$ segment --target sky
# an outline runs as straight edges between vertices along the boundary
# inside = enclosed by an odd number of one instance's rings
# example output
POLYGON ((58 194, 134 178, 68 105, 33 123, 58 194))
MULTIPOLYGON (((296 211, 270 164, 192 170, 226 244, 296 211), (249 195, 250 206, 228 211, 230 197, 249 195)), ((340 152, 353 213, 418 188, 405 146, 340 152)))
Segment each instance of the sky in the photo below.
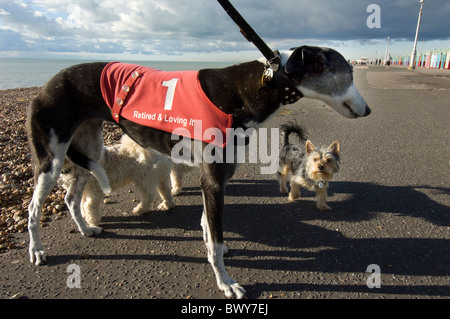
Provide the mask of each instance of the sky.
MULTIPOLYGON (((261 53, 239 33, 239 29, 215 0, 7 0, 0 0, 0 57, 63 58, 98 59, 193 61, 244 61, 260 57, 261 53)), ((232 0, 231 2, 264 41, 273 49, 286 49, 302 45, 333 47, 350 60, 358 59, 363 56, 371 58, 383 58, 386 52, 388 35, 389 39, 388 52, 393 56, 411 55, 420 7, 420 0, 232 0)), ((450 0, 425 0, 417 45, 418 52, 450 47, 450 0)))

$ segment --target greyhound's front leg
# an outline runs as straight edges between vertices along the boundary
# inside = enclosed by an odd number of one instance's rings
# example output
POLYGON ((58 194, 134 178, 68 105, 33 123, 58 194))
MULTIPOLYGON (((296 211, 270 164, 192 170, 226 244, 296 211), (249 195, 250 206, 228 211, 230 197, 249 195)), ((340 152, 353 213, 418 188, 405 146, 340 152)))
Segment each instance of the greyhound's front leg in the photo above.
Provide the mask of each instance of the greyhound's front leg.
POLYGON ((208 260, 212 266, 214 271, 219 289, 222 290, 227 298, 233 298, 242 299, 245 295, 245 290, 233 279, 229 276, 225 268, 223 256, 226 252, 226 248, 223 242, 223 236, 222 221, 224 201, 224 182, 219 182, 212 180, 211 176, 202 178, 202 189, 204 205, 204 209, 201 224, 203 228, 204 238, 208 254, 208 260))

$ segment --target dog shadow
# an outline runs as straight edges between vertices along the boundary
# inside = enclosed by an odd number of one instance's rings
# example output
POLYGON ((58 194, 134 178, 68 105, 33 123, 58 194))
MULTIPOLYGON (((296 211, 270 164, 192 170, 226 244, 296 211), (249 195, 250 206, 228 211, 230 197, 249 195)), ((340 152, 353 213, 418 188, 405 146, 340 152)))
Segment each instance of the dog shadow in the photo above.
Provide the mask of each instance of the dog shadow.
POLYGON ((332 200, 334 195, 338 198, 331 203, 332 211, 326 212, 321 212, 315 208, 314 193, 303 188, 300 200, 288 204, 287 195, 283 195, 278 192, 278 182, 270 180, 261 180, 253 182, 246 180, 236 180, 229 183, 226 196, 286 197, 286 204, 291 205, 306 214, 305 219, 309 216, 314 219, 322 217, 351 222, 367 220, 375 218, 377 214, 390 212, 400 215, 421 218, 440 226, 450 226, 450 208, 433 200, 420 190, 426 190, 436 195, 450 195, 450 188, 421 185, 417 186, 387 186, 370 183, 338 181, 331 182, 328 191, 328 198, 332 200), (249 183, 258 187, 248 187, 249 183), (345 198, 340 200, 340 195, 345 198))
MULTIPOLYGON (((322 212, 315 208, 315 193, 303 191, 301 200, 283 205, 250 205, 247 209, 240 204, 229 208, 231 216, 226 213, 224 218, 229 221, 223 228, 243 235, 243 240, 273 246, 287 248, 276 252, 238 249, 234 254, 235 261, 230 260, 227 264, 244 267, 285 271, 319 271, 336 274, 343 272, 354 273, 365 272, 368 265, 378 264, 385 274, 417 276, 449 276, 450 250, 450 239, 446 238, 398 238, 397 233, 390 237, 377 238, 376 231, 372 237, 373 230, 360 229, 365 238, 350 238, 343 235, 341 231, 309 224, 310 221, 341 221, 355 223, 355 228, 360 227, 357 223, 371 220, 382 214, 418 218, 437 226, 450 227, 450 212, 447 206, 433 200, 424 192, 440 195, 450 194, 450 188, 423 186, 387 186, 370 183, 350 182, 334 182, 330 185, 329 194, 330 204, 332 211, 322 212), (250 224, 235 222, 244 211, 251 211, 255 221, 250 224), (254 256, 268 256, 268 262, 250 261, 254 256), (245 261, 241 260, 235 256, 246 256, 245 261), (259 227, 253 227, 259 223, 263 224, 259 227)), ((319 285, 313 284, 278 284, 258 283, 248 288, 258 297, 263 291, 300 291, 304 290, 327 291, 369 292, 365 282, 361 286, 344 284, 319 285)), ((450 296, 450 286, 397 286, 382 287, 378 292, 389 294, 441 295, 450 296)), ((258 186, 249 196, 261 196, 272 193, 277 190, 278 184, 272 181, 259 181, 258 186)), ((246 184, 238 182, 230 185, 230 194, 245 194, 246 184)))
MULTIPOLYGON (((250 198, 242 203, 225 204, 224 221, 225 239, 231 251, 225 262, 228 267, 278 271, 307 272, 322 272, 338 276, 339 273, 364 273, 368 265, 375 264, 379 265, 383 274, 415 276, 449 276, 450 252, 450 239, 443 238, 408 238, 397 234, 377 236, 376 229, 367 230, 357 223, 376 219, 381 213, 422 219, 437 226, 450 227, 449 207, 431 199, 423 191, 437 195, 450 193, 450 189, 425 186, 387 186, 369 183, 334 181, 329 188, 329 203, 333 210, 328 212, 321 212, 315 206, 314 193, 304 191, 299 201, 288 203, 286 195, 279 194, 277 181, 270 180, 248 181, 232 180, 227 187, 225 196, 244 196, 250 198), (355 223, 354 228, 361 227, 362 236, 347 237, 340 231, 326 226, 327 221, 355 223), (269 197, 274 203, 263 204, 253 203, 251 197, 269 197), (271 249, 262 249, 259 245, 267 245, 271 249), (239 236, 226 236, 231 233, 239 236)), ((102 238, 118 239, 186 241, 202 241, 200 222, 202 205, 178 205, 174 210, 166 212, 153 211, 139 216, 106 216, 102 238), (116 234, 122 228, 136 230, 152 228, 165 229, 180 229, 196 232, 194 236, 151 235, 144 231, 116 234)), ((267 283, 266 279, 255 278, 254 284, 245 285, 249 298, 257 298, 267 291, 304 291, 369 292, 365 281, 360 285, 335 282, 330 284, 304 283, 267 283)), ((376 293, 450 296, 449 285, 435 286, 383 285, 376 293)), ((148 257, 154 260, 175 259, 179 262, 207 263, 205 258, 160 255, 148 257)), ((199 188, 192 187, 189 191, 195 194, 199 188)), ((141 255, 136 255, 136 259, 146 258, 141 255)), ((101 259, 109 256, 97 256, 101 259)))

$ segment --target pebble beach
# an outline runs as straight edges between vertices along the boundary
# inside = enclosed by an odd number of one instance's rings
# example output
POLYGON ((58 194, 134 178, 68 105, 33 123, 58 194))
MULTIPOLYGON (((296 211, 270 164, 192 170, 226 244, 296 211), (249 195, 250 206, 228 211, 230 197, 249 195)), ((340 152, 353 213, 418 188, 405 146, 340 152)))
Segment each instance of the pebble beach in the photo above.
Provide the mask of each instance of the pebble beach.
MULTIPOLYGON (((4 90, 0 90, 0 170, 1 174, 0 181, 0 253, 7 250, 28 245, 24 242, 15 242, 14 233, 27 231, 28 215, 28 206, 32 198, 33 186, 33 174, 30 149, 28 145, 25 125, 27 109, 33 99, 40 92, 40 87, 33 87, 4 90)), ((41 226, 45 228, 53 218, 60 218, 67 212, 64 201, 65 190, 56 185, 43 207, 41 221, 41 226)), ((105 124, 104 135, 106 144, 110 144, 119 140, 122 133, 117 127, 110 124, 105 124)))

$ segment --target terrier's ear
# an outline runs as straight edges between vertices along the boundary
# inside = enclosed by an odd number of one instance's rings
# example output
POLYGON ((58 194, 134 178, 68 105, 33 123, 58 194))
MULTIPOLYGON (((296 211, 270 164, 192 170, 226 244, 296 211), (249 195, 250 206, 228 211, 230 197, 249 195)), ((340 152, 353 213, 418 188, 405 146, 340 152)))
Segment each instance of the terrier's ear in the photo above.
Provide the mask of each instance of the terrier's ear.
POLYGON ((332 153, 335 154, 339 154, 340 150, 340 143, 338 140, 334 142, 328 147, 327 151, 332 153))
POLYGON ((310 140, 307 140, 305 144, 305 149, 307 154, 309 154, 315 150, 316 148, 310 140))

